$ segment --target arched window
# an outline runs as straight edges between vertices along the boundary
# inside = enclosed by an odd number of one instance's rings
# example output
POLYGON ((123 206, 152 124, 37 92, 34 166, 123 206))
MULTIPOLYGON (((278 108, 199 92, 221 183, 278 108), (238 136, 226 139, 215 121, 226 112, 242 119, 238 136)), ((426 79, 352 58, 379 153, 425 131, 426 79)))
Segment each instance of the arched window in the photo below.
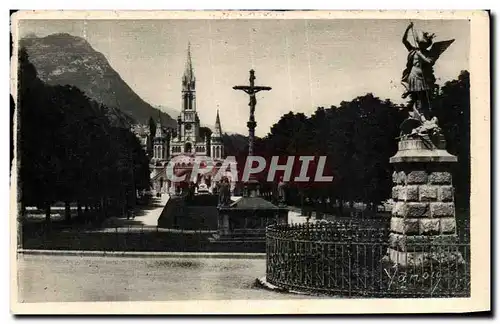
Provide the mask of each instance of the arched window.
POLYGON ((184 151, 188 153, 191 153, 192 147, 191 143, 186 143, 185 146, 184 151))

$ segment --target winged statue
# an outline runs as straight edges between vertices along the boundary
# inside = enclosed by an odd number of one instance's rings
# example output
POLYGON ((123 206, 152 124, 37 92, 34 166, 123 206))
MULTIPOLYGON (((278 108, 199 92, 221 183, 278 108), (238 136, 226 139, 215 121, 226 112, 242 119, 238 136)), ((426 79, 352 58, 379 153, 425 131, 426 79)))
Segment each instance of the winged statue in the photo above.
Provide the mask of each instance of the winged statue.
POLYGON ((402 41, 408 51, 407 63, 403 73, 401 82, 405 88, 405 93, 401 96, 404 98, 410 97, 410 101, 408 107, 410 118, 402 127, 403 134, 415 133, 415 128, 420 127, 426 124, 425 130, 429 131, 429 121, 437 126, 437 118, 433 116, 431 104, 436 88, 434 72, 433 68, 436 62, 446 50, 454 41, 454 39, 436 42, 433 41, 435 34, 431 34, 427 32, 413 30, 413 23, 410 23, 406 29, 402 41), (413 45, 408 39, 409 31, 412 30, 413 40, 413 45))

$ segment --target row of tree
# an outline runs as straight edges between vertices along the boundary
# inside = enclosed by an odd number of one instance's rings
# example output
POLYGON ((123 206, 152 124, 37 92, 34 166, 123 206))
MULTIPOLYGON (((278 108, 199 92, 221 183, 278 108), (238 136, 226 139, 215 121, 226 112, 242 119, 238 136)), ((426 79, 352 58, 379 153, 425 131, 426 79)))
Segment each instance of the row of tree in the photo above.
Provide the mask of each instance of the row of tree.
MULTIPOLYGON (((401 122, 408 116, 404 106, 395 104, 389 100, 382 100, 369 93, 348 101, 341 102, 339 106, 327 108, 320 107, 309 117, 301 113, 289 113, 284 115, 271 129, 267 137, 255 140, 255 154, 263 156, 284 156, 297 155, 327 156, 327 168, 334 177, 332 183, 316 184, 290 183, 287 187, 289 202, 300 201, 298 196, 305 196, 352 202, 364 202, 374 206, 384 200, 390 198, 393 168, 388 159, 396 153, 401 122)), ((454 167, 454 181, 456 188, 457 204, 462 207, 469 207, 470 179, 470 118, 469 73, 463 70, 457 80, 447 82, 439 91, 433 102, 432 107, 447 140, 447 149, 450 153, 458 156, 458 162, 454 167)), ((249 146, 233 145, 232 141, 225 138, 226 155, 237 155, 241 169, 249 146)), ((263 190, 273 190, 272 186, 262 181, 263 190)))
POLYGON ((149 161, 136 136, 128 129, 113 126, 106 115, 107 108, 96 102, 91 100, 79 89, 71 86, 47 85, 38 78, 36 70, 30 62, 25 50, 21 48, 19 58, 18 119, 18 143, 19 191, 22 215, 26 206, 35 206, 45 209, 47 221, 50 221, 51 205, 57 202, 64 202, 66 209, 66 217, 70 218, 70 204, 75 203, 80 215, 83 208, 95 211, 100 215, 106 215, 110 212, 121 212, 135 204, 137 190, 149 189, 149 161))

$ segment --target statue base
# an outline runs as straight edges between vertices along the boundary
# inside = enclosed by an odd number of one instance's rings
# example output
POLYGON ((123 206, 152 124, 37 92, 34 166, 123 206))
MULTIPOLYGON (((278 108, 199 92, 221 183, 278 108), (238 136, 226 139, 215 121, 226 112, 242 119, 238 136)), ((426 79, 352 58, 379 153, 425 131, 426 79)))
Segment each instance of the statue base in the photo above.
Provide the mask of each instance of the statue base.
POLYGON ((259 197, 260 195, 260 184, 258 180, 251 176, 250 177, 248 181, 244 183, 244 196, 247 197, 259 197))
POLYGON ((426 134, 420 134, 416 136, 404 136, 398 144, 398 152, 390 159, 390 163, 394 165, 392 196, 395 203, 392 209, 389 240, 389 246, 385 260, 395 265, 403 267, 425 266, 431 264, 454 262, 460 264, 464 261, 461 256, 454 248, 457 237, 456 230, 454 195, 454 189, 452 183, 451 164, 457 161, 457 157, 448 153, 445 148, 446 144, 444 137, 440 134, 433 136, 426 134))
POLYGON ((394 156, 390 158, 390 163, 401 163, 424 162, 434 163, 447 162, 457 162, 457 157, 451 154, 446 151, 446 142, 443 135, 441 134, 435 136, 431 136, 427 134, 422 135, 415 135, 411 136, 409 135, 401 139, 398 144, 398 152, 394 156))

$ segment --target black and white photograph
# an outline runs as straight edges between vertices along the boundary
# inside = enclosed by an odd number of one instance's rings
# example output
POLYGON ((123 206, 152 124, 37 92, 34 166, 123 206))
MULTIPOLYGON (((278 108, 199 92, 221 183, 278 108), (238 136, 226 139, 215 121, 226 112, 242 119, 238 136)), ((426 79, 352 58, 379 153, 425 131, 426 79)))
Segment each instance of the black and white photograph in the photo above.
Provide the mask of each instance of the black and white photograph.
POLYGON ((490 286, 489 135, 489 17, 486 11, 291 12, 213 11, 155 12, 109 11, 20 11, 11 16, 12 49, 11 64, 11 261, 15 267, 11 275, 11 310, 15 313, 41 313, 244 314, 404 312, 446 312, 489 310, 490 286))

